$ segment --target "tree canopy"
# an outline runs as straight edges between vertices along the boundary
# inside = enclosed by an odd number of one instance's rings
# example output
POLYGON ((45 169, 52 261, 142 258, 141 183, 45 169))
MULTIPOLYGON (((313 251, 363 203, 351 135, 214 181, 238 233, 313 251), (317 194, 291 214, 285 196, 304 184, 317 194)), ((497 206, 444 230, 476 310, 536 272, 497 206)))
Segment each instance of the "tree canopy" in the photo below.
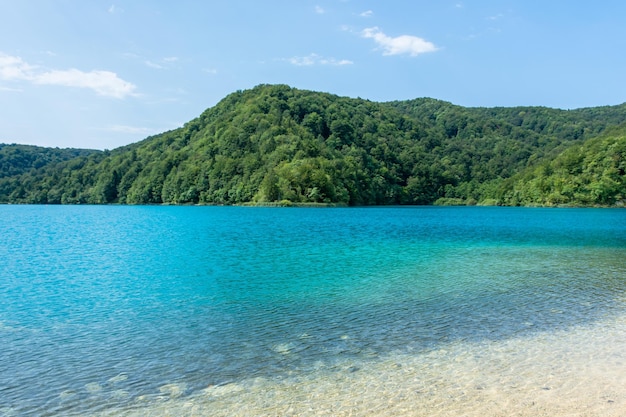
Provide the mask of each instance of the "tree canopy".
POLYGON ((0 202, 11 203, 82 204, 162 204, 329 203, 351 205, 408 204, 482 204, 601 205, 624 204, 624 131, 614 127, 626 122, 626 105, 570 110, 561 110, 538 107, 494 108, 466 108, 442 101, 424 98, 414 100, 380 103, 297 89, 284 85, 261 85, 252 89, 233 93, 182 127, 112 151, 79 152, 72 158, 50 158, 42 163, 0 163, 0 202))
POLYGON ((85 156, 99 152, 94 150, 78 149, 66 148, 68 149, 50 148, 27 145, 13 144, 9 145, 0 143, 0 178, 19 175, 29 171, 53 164, 69 160, 81 156, 85 156))

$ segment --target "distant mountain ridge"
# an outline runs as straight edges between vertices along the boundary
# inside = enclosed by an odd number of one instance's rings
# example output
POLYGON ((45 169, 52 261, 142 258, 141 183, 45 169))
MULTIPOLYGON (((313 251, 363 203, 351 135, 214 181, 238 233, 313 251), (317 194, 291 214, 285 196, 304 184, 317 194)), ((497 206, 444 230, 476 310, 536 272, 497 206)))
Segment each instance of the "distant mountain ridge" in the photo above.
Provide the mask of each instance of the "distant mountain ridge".
POLYGON ((285 85, 260 85, 249 90, 234 92, 184 126, 111 151, 89 151, 66 160, 50 159, 47 164, 22 169, 0 164, 0 202, 47 204, 271 204, 315 203, 348 205, 443 204, 562 205, 623 205, 626 195, 624 176, 626 129, 626 104, 573 110, 561 110, 542 107, 468 108, 429 98, 380 103, 293 88, 285 85))

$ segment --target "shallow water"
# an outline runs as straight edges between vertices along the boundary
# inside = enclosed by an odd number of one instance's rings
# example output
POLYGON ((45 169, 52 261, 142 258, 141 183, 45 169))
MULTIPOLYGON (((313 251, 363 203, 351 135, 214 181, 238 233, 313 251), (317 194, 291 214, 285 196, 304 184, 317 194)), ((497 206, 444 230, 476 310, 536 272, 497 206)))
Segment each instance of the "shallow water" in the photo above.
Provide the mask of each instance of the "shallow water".
POLYGON ((267 378, 259 377, 219 386, 210 386, 187 397, 178 397, 181 386, 163 386, 159 395, 137 399, 134 405, 123 410, 112 408, 98 416, 147 416, 160 415, 183 416, 291 416, 461 416, 623 416, 626 409, 626 377, 625 373, 626 317, 613 320, 553 333, 543 333, 495 341, 452 343, 433 350, 412 354, 393 352, 374 359, 362 361, 346 360, 329 367, 320 363, 318 369, 305 373, 294 373, 267 378))
POLYGON ((90 207, 0 206, 0 256, 7 261, 0 268, 0 335, 3 341, 0 369, 0 415, 367 415, 511 415, 511 409, 521 415, 619 415, 626 410, 625 368, 626 211, 583 209, 441 208, 284 209, 225 207, 90 207))

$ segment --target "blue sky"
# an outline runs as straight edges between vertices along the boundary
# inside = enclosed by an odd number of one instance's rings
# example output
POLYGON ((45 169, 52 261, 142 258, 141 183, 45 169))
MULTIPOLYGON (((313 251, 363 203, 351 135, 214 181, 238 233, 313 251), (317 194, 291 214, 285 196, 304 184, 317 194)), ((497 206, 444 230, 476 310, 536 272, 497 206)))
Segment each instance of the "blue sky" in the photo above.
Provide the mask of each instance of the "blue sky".
POLYGON ((538 105, 565 109, 626 103, 626 1, 497 0, 268 0, 178 1, 110 0, 0 0, 0 143, 21 143, 45 146, 112 149, 182 125, 230 93, 264 83, 283 83, 299 88, 379 101, 432 97, 465 106, 501 106, 538 105))

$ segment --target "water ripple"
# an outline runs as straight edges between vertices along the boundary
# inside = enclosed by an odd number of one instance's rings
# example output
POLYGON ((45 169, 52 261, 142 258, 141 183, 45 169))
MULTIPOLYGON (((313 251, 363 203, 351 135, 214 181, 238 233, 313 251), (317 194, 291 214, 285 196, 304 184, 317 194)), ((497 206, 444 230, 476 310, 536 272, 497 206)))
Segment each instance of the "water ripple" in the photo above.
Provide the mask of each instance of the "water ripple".
POLYGON ((370 361, 393 355, 421 355, 448 346, 502 341, 522 336, 548 334, 611 317, 624 312, 626 229, 623 211, 545 211, 494 209, 393 209, 291 210, 203 207, 27 207, 0 207, 5 220, 0 226, 0 235, 8 237, 0 247, 5 264, 0 271, 0 335, 3 341, 0 369, 0 413, 11 415, 68 415, 95 412, 187 397, 206 390, 213 398, 238 392, 242 380, 293 378, 329 369, 358 374, 370 361))

